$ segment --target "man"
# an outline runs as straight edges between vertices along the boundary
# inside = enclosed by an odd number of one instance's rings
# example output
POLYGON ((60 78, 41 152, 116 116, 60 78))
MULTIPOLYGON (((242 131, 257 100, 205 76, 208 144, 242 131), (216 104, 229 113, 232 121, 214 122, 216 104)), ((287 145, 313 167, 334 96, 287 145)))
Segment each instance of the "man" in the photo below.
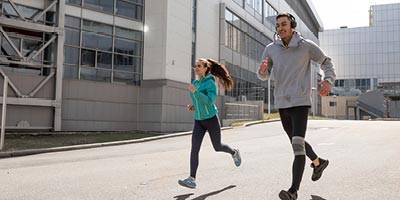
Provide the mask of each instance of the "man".
POLYGON ((316 181, 321 177, 324 170, 328 165, 329 161, 318 157, 310 145, 305 140, 305 136, 308 118, 308 113, 311 106, 311 73, 310 60, 314 61, 320 64, 321 68, 324 72, 324 81, 318 83, 321 87, 317 94, 324 96, 328 95, 332 84, 336 76, 332 62, 316 44, 310 40, 303 38, 300 33, 294 30, 297 24, 294 16, 288 13, 282 13, 276 16, 276 29, 278 37, 275 41, 266 46, 261 64, 258 71, 258 78, 262 80, 267 80, 271 74, 274 78, 275 88, 274 92, 275 106, 279 111, 280 116, 283 127, 291 142, 294 154, 294 159, 292 169, 292 186, 287 190, 282 190, 279 194, 280 199, 287 200, 296 200, 303 174, 305 165, 305 156, 309 157, 312 161, 313 173, 312 180, 316 181))

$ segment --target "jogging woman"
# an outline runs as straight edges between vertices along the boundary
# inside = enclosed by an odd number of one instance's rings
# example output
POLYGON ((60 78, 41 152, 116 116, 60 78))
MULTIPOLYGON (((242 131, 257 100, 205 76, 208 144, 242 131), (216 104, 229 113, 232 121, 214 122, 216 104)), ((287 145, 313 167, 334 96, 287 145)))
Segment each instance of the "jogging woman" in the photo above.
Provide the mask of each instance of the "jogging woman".
POLYGON ((188 111, 193 112, 194 120, 194 125, 191 144, 190 165, 190 175, 188 178, 177 181, 181 185, 190 188, 196 188, 196 174, 199 162, 199 152, 206 131, 208 131, 213 147, 215 151, 229 153, 232 157, 236 166, 240 166, 241 162, 241 157, 238 149, 233 149, 227 145, 221 143, 221 133, 220 122, 217 113, 217 108, 214 102, 217 96, 217 89, 215 81, 216 81, 215 76, 227 90, 232 89, 233 85, 233 81, 224 65, 223 65, 218 62, 211 59, 198 59, 195 64, 194 69, 196 76, 197 74, 198 79, 193 81, 194 82, 187 87, 190 93, 192 104, 187 106, 188 111))

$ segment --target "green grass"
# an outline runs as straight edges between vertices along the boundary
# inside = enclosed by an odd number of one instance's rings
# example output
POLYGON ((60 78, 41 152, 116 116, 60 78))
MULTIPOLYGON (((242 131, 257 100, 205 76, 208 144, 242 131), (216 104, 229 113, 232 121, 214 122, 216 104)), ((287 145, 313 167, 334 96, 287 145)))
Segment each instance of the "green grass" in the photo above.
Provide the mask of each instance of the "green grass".
POLYGON ((400 121, 400 118, 374 118, 376 119, 372 119, 370 120, 379 121, 400 121))
POLYGON ((160 135, 160 134, 149 132, 82 132, 84 133, 64 134, 66 133, 46 134, 6 134, 5 139, 4 151, 9 151, 31 149, 47 148, 56 147, 75 145, 108 142, 117 141, 138 139, 143 138, 160 135))

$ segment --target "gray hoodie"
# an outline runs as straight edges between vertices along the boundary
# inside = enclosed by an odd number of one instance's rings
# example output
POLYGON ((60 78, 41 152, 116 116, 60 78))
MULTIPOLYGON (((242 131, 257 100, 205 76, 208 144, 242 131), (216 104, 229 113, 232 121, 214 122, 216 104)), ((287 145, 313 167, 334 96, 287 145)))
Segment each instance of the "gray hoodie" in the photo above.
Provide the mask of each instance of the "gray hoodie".
POLYGON ((327 80, 333 83, 336 77, 333 65, 330 58, 326 56, 324 52, 312 41, 304 38, 297 32, 294 33, 287 47, 284 46, 283 41, 279 39, 267 45, 262 58, 265 59, 267 56, 269 59, 267 72, 264 74, 257 73, 259 80, 267 80, 270 76, 272 74, 275 86, 274 94, 275 100, 275 109, 294 107, 297 106, 311 106, 311 71, 310 61, 312 60, 321 65, 321 68, 324 72, 324 80, 327 80))

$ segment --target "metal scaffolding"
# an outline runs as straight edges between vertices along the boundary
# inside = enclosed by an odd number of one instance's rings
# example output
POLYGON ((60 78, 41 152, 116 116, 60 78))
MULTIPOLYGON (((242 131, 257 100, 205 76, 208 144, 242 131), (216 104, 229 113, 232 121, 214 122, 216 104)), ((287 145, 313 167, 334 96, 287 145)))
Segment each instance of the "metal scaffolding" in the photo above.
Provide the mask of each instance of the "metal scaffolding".
MULTIPOLYGON (((36 85, 32 91, 26 94, 21 91, 10 79, 8 84, 15 93, 16 97, 1 96, 0 102, 6 97, 6 105, 17 105, 30 106, 49 107, 54 109, 54 119, 52 127, 29 127, 7 126, 6 129, 48 129, 56 131, 61 131, 61 112, 62 90, 63 56, 64 36, 65 0, 43 0, 44 8, 28 17, 24 14, 24 10, 12 0, 0 0, 1 5, 0 25, 2 53, 0 56, 0 64, 5 65, 12 65, 18 67, 25 68, 47 70, 41 74, 46 76, 40 83, 36 85), (17 48, 22 44, 18 44, 10 37, 9 32, 16 32, 20 34, 24 33, 34 35, 42 36, 43 41, 39 41, 40 45, 35 46, 36 48, 32 49, 28 52, 23 52, 21 48, 17 48), (54 96, 49 99, 39 98, 35 95, 47 84, 53 84, 52 79, 55 79, 55 87, 54 96), (51 18, 55 23, 46 23, 47 13, 51 13, 51 18), (48 56, 50 60, 45 60, 43 54, 47 51, 51 51, 52 56, 48 56), (50 47, 55 48, 49 50, 50 47)), ((8 76, 0 67, 0 74, 4 79, 8 76)), ((6 117, 5 113, 2 118, 6 117)))

